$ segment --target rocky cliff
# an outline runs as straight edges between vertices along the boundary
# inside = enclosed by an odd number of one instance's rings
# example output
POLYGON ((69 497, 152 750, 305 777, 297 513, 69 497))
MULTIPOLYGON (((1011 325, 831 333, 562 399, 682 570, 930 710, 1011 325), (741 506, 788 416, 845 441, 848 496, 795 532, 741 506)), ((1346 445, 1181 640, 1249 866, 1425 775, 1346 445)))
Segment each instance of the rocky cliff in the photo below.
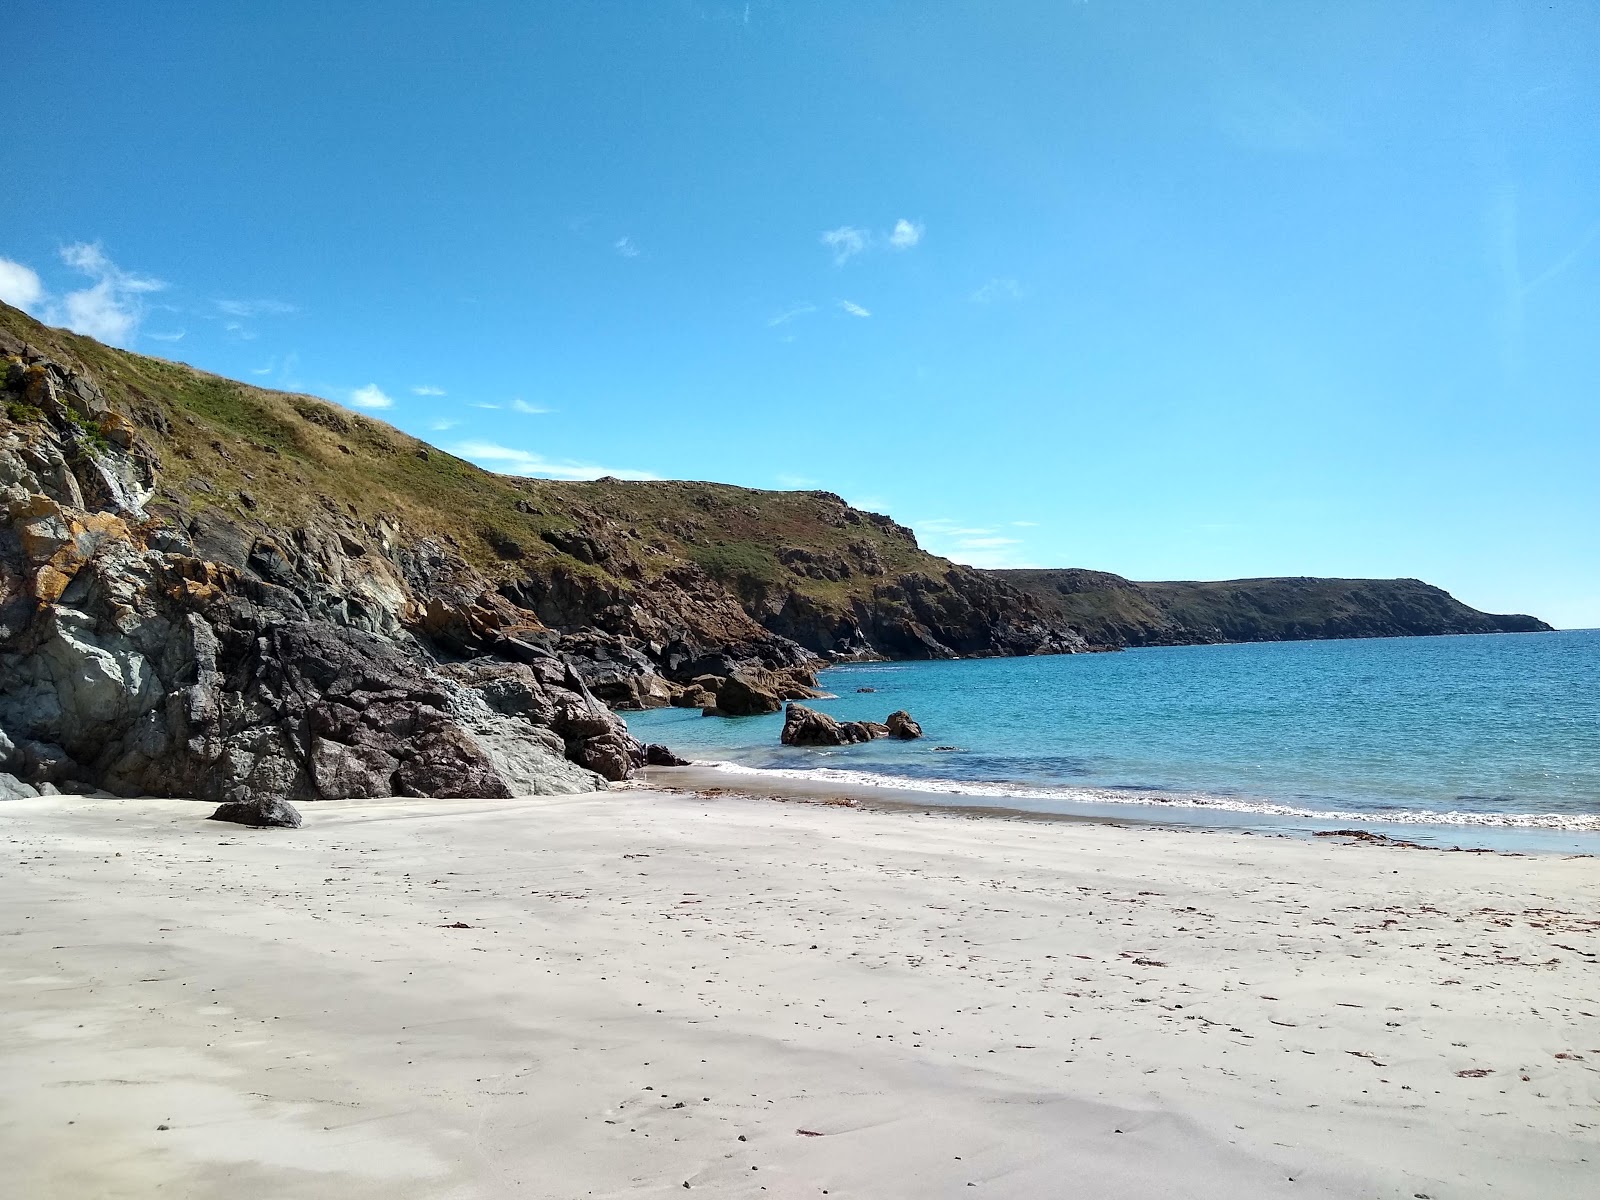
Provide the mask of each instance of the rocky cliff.
POLYGON ((990 573, 1031 596, 1039 605, 1098 645, 1125 646, 1546 631, 1552 627, 1532 616, 1487 614, 1464 605, 1442 589, 1414 579, 1376 580, 1312 578, 1268 578, 1213 582, 1134 582, 1110 573, 1077 569, 997 571, 990 573))
POLYGON ((908 529, 826 493, 771 493, 703 483, 562 483, 495 476, 379 422, 312 397, 265 391, 45 327, 0 304, 0 759, 0 788, 98 787, 124 794, 192 794, 225 801, 391 795, 503 795, 591 788, 626 775, 649 756, 609 709, 684 703, 723 713, 775 711, 784 700, 815 695, 813 669, 831 659, 1067 652, 1086 648, 1083 639, 1010 586, 923 552, 908 529))

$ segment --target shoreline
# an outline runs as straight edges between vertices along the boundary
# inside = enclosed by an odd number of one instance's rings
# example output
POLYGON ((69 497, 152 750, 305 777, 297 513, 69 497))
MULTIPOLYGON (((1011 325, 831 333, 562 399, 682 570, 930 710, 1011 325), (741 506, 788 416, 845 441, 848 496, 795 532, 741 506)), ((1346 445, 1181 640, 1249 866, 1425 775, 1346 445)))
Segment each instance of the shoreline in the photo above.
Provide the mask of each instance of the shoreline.
POLYGON ((1066 1177, 1094 1196, 1429 1198, 1588 1196, 1600 1153, 1600 1012, 1592 999, 1600 952, 1599 886, 1590 863, 1550 856, 1380 854, 1365 846, 1084 821, 1056 825, 624 788, 601 794, 497 801, 378 800, 308 803, 301 830, 252 830, 208 821, 199 801, 49 798, 8 802, 0 812, 12 857, 0 887, 0 1146, 20 1193, 32 1197, 143 1196, 162 1188, 200 1198, 680 1195, 685 1186, 727 1196, 1054 1197, 1066 1177))
POLYGON ((738 763, 707 760, 684 767, 646 767, 638 773, 642 786, 695 794, 713 791, 770 799, 836 799, 857 806, 892 811, 954 812, 976 818, 1097 823, 1134 827, 1225 831, 1309 839, 1345 828, 1374 835, 1380 840, 1429 850, 1593 857, 1600 854, 1600 817, 1595 828, 1566 829, 1437 820, 1418 822, 1394 820, 1375 813, 1294 811, 1288 806, 1235 806, 1129 795, 1113 800, 1030 795, 1020 788, 1009 792, 1003 784, 981 785, 948 780, 945 788, 930 787, 926 781, 844 771, 749 767, 738 763))

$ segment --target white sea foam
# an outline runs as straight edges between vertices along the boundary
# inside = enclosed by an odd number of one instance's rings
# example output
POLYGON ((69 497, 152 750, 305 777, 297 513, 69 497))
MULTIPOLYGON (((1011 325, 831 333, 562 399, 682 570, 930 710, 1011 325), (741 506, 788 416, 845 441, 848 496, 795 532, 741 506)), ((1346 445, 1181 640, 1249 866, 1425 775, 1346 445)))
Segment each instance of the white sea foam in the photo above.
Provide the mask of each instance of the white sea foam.
POLYGON ((838 786, 1002 800, 1038 805, 1115 805, 1161 809, 1191 809, 1330 822, 1432 826, 1459 826, 1516 829, 1542 829, 1567 832, 1600 832, 1600 814, 1549 813, 1492 813, 1406 809, 1319 809, 1268 801, 1247 800, 1196 793, 1115 790, 1096 788, 1041 788, 1018 784, 913 778, 834 768, 799 769, 754 767, 727 761, 696 761, 694 765, 734 776, 752 776, 770 780, 787 779, 838 786))

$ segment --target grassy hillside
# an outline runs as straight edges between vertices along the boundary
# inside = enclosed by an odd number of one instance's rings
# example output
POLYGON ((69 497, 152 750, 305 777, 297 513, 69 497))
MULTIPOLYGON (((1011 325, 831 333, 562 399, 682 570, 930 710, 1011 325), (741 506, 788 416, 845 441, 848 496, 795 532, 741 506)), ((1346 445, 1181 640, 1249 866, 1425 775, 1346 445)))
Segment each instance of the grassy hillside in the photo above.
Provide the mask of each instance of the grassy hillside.
MULTIPOLYGON (((437 537, 492 583, 525 598, 559 575, 563 597, 582 599, 545 613, 584 625, 618 599, 646 604, 663 579, 691 589, 705 576, 731 593, 756 621, 815 650, 917 656, 1018 652, 1017 645, 990 636, 1007 614, 1033 609, 1030 601, 918 547, 912 531, 883 516, 854 509, 832 493, 763 491, 705 482, 546 481, 493 474, 377 420, 314 397, 257 388, 168 361, 122 351, 66 331, 46 328, 18 310, 0 304, 0 328, 99 383, 115 412, 90 437, 133 435, 160 467, 152 509, 190 525, 210 514, 240 528, 284 535, 331 511, 399 544, 437 537)), ((42 420, 24 388, 5 414, 5 422, 24 427, 42 420)))
POLYGON ((1092 642, 1110 645, 1182 644, 1549 630, 1545 623, 1529 616, 1485 614, 1458 602, 1444 590, 1414 579, 1378 580, 1314 578, 1269 578, 1211 582, 1134 582, 1109 573, 1078 570, 1010 570, 996 573, 1069 622, 1092 642))

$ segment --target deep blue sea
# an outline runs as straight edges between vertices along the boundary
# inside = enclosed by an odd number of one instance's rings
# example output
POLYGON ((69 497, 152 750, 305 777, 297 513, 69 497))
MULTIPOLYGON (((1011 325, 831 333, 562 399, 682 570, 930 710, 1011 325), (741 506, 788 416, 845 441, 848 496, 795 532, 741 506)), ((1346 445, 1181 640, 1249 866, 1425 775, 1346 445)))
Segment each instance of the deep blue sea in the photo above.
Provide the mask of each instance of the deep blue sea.
POLYGON ((1600 630, 1550 633, 1149 648, 1094 655, 855 665, 826 670, 820 683, 837 697, 813 705, 839 719, 882 719, 896 708, 909 710, 927 733, 923 740, 823 749, 781 747, 782 714, 729 720, 673 709, 627 715, 634 733, 696 760, 724 763, 730 786, 752 769, 877 788, 909 788, 963 804, 1220 823, 1251 817, 1303 826, 1358 825, 1433 841, 1467 830, 1549 831, 1548 843, 1600 850, 1600 630))

